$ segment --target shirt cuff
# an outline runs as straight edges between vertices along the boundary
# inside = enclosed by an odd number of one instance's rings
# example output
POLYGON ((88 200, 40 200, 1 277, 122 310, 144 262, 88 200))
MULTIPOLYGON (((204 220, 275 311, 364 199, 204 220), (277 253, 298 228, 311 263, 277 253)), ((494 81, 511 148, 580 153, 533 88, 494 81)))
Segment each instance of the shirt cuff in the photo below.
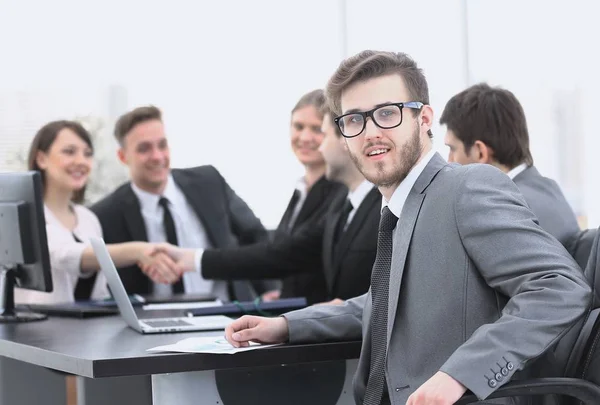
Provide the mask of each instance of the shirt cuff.
POLYGON ((201 275, 202 273, 202 264, 201 266, 202 261, 202 257, 205 250, 206 249, 196 249, 194 262, 195 272, 201 275))

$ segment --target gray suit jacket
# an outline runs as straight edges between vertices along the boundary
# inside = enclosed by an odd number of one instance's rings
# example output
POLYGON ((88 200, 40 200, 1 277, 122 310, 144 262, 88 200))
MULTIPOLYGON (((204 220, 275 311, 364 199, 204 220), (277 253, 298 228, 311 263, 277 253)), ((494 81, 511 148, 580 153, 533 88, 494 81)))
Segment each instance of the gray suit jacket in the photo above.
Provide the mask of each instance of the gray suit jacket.
MULTIPOLYGON (((416 182, 407 199, 395 231, 389 297, 388 328, 388 352, 386 379, 392 404, 404 404, 409 395, 439 370, 448 374, 483 399, 542 354, 582 316, 590 305, 591 291, 576 263, 561 245, 540 227, 516 186, 506 175, 490 165, 450 166, 436 153, 416 182)), ((362 351, 354 381, 355 403, 362 404, 369 371, 371 344, 371 292, 338 306, 316 306, 287 314, 291 343, 363 338, 362 351)))
POLYGON ((580 229, 575 215, 557 183, 555 181, 542 176, 533 165, 516 176, 513 180, 523 195, 528 205, 537 217, 541 227, 561 242, 573 256, 575 244, 580 229))

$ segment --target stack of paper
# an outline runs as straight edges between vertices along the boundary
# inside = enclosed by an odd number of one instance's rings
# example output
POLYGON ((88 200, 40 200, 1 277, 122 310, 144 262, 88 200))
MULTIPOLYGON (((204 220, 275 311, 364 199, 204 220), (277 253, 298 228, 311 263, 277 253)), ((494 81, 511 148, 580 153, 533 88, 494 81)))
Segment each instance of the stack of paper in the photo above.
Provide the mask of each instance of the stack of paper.
POLYGON ((263 345, 255 343, 251 343, 249 347, 235 348, 223 337, 217 336, 210 336, 206 337, 194 337, 181 340, 173 344, 169 345, 160 346, 148 349, 149 352, 175 352, 198 353, 228 354, 232 354, 245 351, 277 346, 278 344, 263 345))

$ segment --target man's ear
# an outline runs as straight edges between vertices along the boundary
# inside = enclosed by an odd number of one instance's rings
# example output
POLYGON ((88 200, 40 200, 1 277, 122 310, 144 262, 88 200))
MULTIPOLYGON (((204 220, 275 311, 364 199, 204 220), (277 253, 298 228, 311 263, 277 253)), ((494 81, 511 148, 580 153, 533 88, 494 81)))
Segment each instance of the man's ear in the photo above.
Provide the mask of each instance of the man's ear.
POLYGON ((479 163, 492 164, 493 160, 493 150, 483 142, 478 140, 472 145, 470 153, 472 158, 479 163))
POLYGON ((422 108, 421 114, 421 118, 420 122, 421 132, 426 132, 430 131, 433 125, 434 116, 433 109, 428 105, 424 105, 422 108))
POLYGON ((124 164, 126 165, 127 164, 125 156, 125 153, 123 147, 120 147, 117 152, 117 156, 120 161, 124 164))

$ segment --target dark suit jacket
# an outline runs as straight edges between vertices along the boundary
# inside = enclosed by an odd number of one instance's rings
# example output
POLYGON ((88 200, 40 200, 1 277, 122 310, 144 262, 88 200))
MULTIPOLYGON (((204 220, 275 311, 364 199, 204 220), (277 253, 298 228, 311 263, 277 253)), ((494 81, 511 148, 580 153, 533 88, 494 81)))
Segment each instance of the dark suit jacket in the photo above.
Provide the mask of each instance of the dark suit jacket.
MULTIPOLYGON (((292 204, 293 196, 290 202, 275 233, 275 239, 295 234, 305 226, 310 226, 322 221, 328 209, 339 190, 347 191, 346 187, 338 183, 327 180, 323 175, 310 189, 294 223, 290 229, 289 224, 293 211, 294 205, 292 204)), ((307 291, 313 291, 310 295, 317 299, 326 295, 327 290, 325 284, 322 274, 322 268, 319 262, 314 273, 306 273, 289 275, 282 280, 281 297, 286 298, 300 296, 304 296, 307 291)))
POLYGON ((336 255, 333 254, 333 234, 340 217, 340 209, 347 197, 347 191, 343 190, 338 191, 323 220, 315 224, 307 224, 295 233, 278 239, 273 242, 241 247, 237 249, 211 250, 205 251, 202 260, 202 274, 205 279, 249 279, 279 277, 290 274, 306 273, 326 286, 325 291, 308 288, 294 290, 294 296, 306 296, 309 303, 321 302, 335 298, 348 299, 365 293, 369 289, 371 272, 376 252, 377 235, 381 204, 381 195, 375 187, 364 199, 346 230, 340 237, 336 255))
POLYGON ((575 247, 577 236, 580 230, 576 217, 557 183, 555 181, 542 176, 533 165, 516 176, 513 180, 523 195, 530 208, 538 218, 541 227, 561 242, 573 256, 575 253, 575 247))
POLYGON ((328 180, 325 176, 322 176, 312 187, 309 191, 302 207, 292 227, 289 226, 295 205, 294 201, 295 199, 296 189, 292 196, 285 211, 275 232, 275 236, 285 234, 292 234, 306 223, 311 222, 315 223, 321 220, 328 207, 328 203, 330 203, 340 189, 347 189, 339 183, 328 180))
MULTIPOLYGON (((267 239, 267 231, 245 202, 232 190, 218 171, 212 166, 201 166, 187 169, 173 169, 172 174, 174 181, 182 191, 204 227, 212 246, 220 248, 256 243, 267 239)), ((104 240, 108 243, 118 243, 130 241, 147 241, 145 224, 141 213, 139 201, 132 189, 130 183, 126 183, 111 194, 91 207, 98 217, 102 226, 104 240)), ((149 294, 153 289, 153 283, 136 265, 131 267, 119 269, 120 276, 128 293, 149 294)))

